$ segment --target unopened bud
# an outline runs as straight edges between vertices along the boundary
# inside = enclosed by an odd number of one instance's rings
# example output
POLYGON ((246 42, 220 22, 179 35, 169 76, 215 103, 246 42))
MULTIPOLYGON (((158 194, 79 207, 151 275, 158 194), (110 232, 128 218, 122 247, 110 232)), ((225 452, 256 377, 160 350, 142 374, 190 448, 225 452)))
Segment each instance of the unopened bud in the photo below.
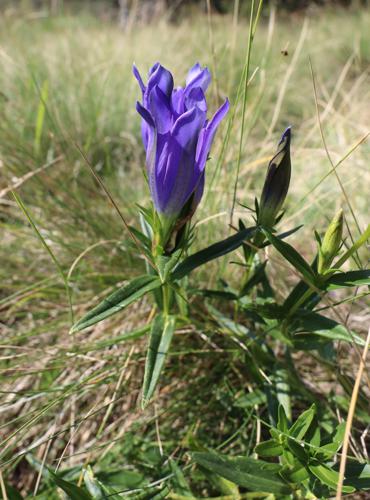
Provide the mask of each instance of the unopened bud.
POLYGON ((324 236, 323 240, 319 249, 318 272, 322 273, 329 269, 333 260, 337 254, 342 242, 343 224, 343 212, 341 209, 335 216, 330 223, 328 228, 324 236))
POLYGON ((270 162, 269 165, 259 204, 258 223, 263 226, 268 227, 273 227, 276 218, 285 200, 289 188, 291 173, 290 144, 291 136, 291 130, 289 126, 283 134, 278 146, 277 152, 270 162))

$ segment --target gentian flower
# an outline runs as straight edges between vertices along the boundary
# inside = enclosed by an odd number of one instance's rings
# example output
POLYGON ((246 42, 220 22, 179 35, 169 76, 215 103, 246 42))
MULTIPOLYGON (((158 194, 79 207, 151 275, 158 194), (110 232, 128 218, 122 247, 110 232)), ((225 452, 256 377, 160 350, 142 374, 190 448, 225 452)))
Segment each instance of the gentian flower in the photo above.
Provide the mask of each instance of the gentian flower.
POLYGON ((278 146, 276 154, 272 159, 269 164, 259 204, 258 223, 266 227, 272 227, 279 212, 285 200, 289 187, 291 175, 290 143, 291 139, 291 130, 289 126, 283 134, 278 146))
POLYGON ((205 94, 212 78, 208 69, 195 64, 188 73, 185 87, 174 88, 173 75, 157 62, 150 70, 147 84, 145 85, 137 68, 133 66, 133 72, 142 90, 142 103, 137 102, 136 108, 142 119, 142 137, 146 153, 146 165, 150 190, 154 206, 162 221, 169 226, 182 217, 189 219, 199 203, 204 189, 205 167, 216 130, 229 108, 228 100, 221 106, 210 121, 207 120, 207 105, 205 94))

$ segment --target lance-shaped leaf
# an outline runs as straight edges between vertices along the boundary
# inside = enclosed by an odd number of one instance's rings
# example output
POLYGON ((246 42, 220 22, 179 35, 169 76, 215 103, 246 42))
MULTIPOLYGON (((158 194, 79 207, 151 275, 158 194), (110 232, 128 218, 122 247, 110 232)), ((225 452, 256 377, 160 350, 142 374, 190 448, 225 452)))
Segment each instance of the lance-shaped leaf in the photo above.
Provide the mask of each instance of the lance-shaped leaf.
POLYGON ((272 493, 279 496, 278 498, 291 493, 291 488, 283 480, 279 475, 281 469, 280 465, 257 460, 247 457, 240 457, 232 458, 214 453, 194 452, 191 457, 201 466, 233 482, 238 485, 246 488, 250 491, 272 493))
POLYGON ((169 457, 168 461, 170 470, 171 470, 173 476, 171 482, 174 487, 176 494, 182 497, 188 498, 188 500, 194 500, 194 497, 192 493, 189 485, 186 479, 182 469, 175 460, 169 457))
MULTIPOLYGON (((322 464, 317 462, 314 462, 308 466, 308 467, 312 474, 318 478, 323 484, 327 485, 330 489, 336 490, 339 480, 339 473, 327 465, 322 464)), ((354 487, 346 485, 341 488, 344 493, 351 493, 355 491, 354 487)))
POLYGON ((268 440, 258 444, 255 448, 255 452, 259 455, 263 457, 274 457, 279 456, 283 454, 283 448, 281 444, 274 439, 269 439, 271 440, 268 440))
POLYGON ((309 311, 305 311, 300 314, 294 334, 296 336, 304 335, 307 333, 320 336, 332 341, 338 340, 351 343, 354 342, 363 347, 365 344, 364 340, 358 335, 352 332, 342 325, 331 319, 314 312, 309 311))
POLYGON ((160 313, 154 320, 152 326, 146 360, 142 399, 142 407, 145 408, 153 394, 155 389, 166 358, 175 329, 175 316, 164 316, 160 313))
POLYGON ((333 268, 338 269, 363 245, 365 244, 368 239, 370 239, 370 224, 369 224, 366 229, 361 235, 347 251, 334 263, 333 268))
MULTIPOLYGON (((344 483, 345 485, 352 486, 358 489, 365 490, 370 490, 370 465, 366 463, 359 463, 352 460, 348 460, 346 467, 346 475, 344 483)), ((337 469, 337 465, 333 468, 337 469)))
POLYGON ((176 280, 180 279, 187 275, 196 268, 208 262, 224 255, 236 249, 245 241, 251 238, 254 234, 256 227, 251 227, 238 232, 235 234, 204 249, 186 258, 174 271, 171 275, 171 279, 176 280))
POLYGON ((316 412, 315 405, 312 405, 309 409, 303 412, 297 419, 294 424, 290 427, 289 431, 289 435, 293 437, 294 439, 298 440, 302 440, 310 427, 316 412))
MULTIPOLYGON (((277 234, 276 238, 282 239, 282 240, 287 238, 298 231, 300 229, 304 226, 302 225, 298 225, 300 226, 296 226, 296 227, 282 233, 277 234)), ((262 248, 263 248, 269 245, 269 242, 265 242, 259 247, 262 248)))
POLYGON ((93 498, 86 490, 82 488, 71 482, 65 480, 61 478, 57 475, 51 471, 50 472, 52 477, 52 481, 60 488, 66 493, 71 500, 92 500, 93 498))
POLYGON ((285 242, 273 235, 269 230, 263 229, 263 231, 266 237, 270 242, 283 257, 294 266, 294 268, 302 274, 309 283, 314 283, 316 278, 315 274, 312 268, 306 260, 289 244, 285 242))
POLYGON ((359 270, 355 271, 352 271, 336 274, 330 277, 325 283, 325 288, 329 290, 333 290, 339 288, 343 288, 357 286, 366 285, 370 286, 370 270, 359 270))
POLYGON ((122 496, 118 494, 115 489, 105 484, 96 478, 93 473, 90 467, 84 473, 84 481, 85 485, 93 500, 104 500, 109 498, 111 500, 121 500, 122 496))
POLYGON ((118 289, 103 300, 99 305, 94 308, 82 318, 72 327, 71 332, 72 333, 79 331, 100 321, 120 311, 133 302, 137 300, 147 293, 161 287, 161 281, 157 276, 144 275, 134 279, 128 284, 118 289))
POLYGON ((168 485, 162 486, 156 486, 141 488, 141 492, 137 493, 133 493, 125 492, 121 498, 125 498, 128 500, 163 500, 169 497, 168 496, 170 491, 168 485))
POLYGON ((289 482, 298 484, 301 483, 309 478, 309 474, 306 467, 302 466, 299 462, 297 464, 292 467, 288 465, 284 467, 280 473, 281 476, 289 482))

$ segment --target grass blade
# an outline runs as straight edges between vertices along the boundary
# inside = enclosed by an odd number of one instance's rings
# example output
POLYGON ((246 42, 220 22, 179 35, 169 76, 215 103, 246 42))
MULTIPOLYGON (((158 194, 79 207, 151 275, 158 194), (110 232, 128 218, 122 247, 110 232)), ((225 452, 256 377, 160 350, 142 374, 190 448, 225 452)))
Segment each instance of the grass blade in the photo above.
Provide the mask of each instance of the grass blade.
POLYGON ((73 324, 73 318, 72 299, 68 281, 67 277, 61 265, 51 249, 41 234, 36 225, 31 215, 18 194, 14 191, 11 192, 16 202, 26 217, 32 228, 45 249, 50 256, 54 263, 64 283, 65 288, 70 312, 70 316, 71 324, 73 324))

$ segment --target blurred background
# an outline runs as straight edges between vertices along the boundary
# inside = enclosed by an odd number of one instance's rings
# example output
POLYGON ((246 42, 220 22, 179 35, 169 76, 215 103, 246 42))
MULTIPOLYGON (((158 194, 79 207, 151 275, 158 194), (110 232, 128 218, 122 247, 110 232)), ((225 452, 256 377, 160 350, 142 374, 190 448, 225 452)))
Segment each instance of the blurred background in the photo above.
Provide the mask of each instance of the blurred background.
MULTIPOLYGON (((93 12, 116 19, 124 26, 134 19, 144 22, 155 21, 157 17, 164 16, 172 22, 177 22, 183 17, 198 12, 206 12, 208 7, 219 14, 231 13, 237 8, 241 16, 247 15, 251 0, 239 0, 235 2, 231 0, 1 0, 0 8, 7 9, 17 8, 30 9, 44 9, 55 14, 68 10, 88 9, 93 12)), ((362 7, 368 4, 368 0, 264 0, 264 8, 267 9, 272 5, 283 11, 294 12, 305 9, 313 9, 323 7, 362 7)))

